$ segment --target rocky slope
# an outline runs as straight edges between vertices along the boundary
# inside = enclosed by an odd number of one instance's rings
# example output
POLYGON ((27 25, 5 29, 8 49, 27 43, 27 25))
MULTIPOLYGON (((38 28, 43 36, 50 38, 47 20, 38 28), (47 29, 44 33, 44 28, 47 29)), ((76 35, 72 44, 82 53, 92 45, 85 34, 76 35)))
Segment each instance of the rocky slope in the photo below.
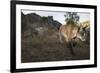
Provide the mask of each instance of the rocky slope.
MULTIPOLYGON (((56 31, 58 30, 61 25, 62 24, 57 21, 53 19, 53 16, 43 17, 42 17, 35 13, 33 13, 25 15, 22 13, 21 14, 22 28, 22 32, 28 30, 32 29, 30 30, 34 32, 36 30, 34 29, 43 28, 42 30, 51 28, 52 29, 56 31)), ((38 30, 38 32, 39 32, 39 31, 38 30)))

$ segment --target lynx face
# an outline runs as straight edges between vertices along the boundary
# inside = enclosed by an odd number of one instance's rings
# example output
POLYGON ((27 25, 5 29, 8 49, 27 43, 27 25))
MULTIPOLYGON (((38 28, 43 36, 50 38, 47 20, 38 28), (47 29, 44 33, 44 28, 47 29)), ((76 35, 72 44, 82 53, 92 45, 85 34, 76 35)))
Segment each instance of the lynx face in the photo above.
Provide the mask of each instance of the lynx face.
POLYGON ((85 31, 82 27, 77 34, 77 38, 78 38, 82 41, 86 41, 86 29, 85 31))

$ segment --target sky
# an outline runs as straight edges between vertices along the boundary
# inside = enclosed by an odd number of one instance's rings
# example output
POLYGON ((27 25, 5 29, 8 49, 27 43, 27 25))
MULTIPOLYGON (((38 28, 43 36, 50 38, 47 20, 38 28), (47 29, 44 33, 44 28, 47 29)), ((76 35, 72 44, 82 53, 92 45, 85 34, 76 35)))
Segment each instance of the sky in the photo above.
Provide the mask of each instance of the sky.
MULTIPOLYGON (((65 17, 64 16, 66 12, 61 12, 47 11, 41 11, 27 10, 22 10, 22 11, 26 16, 26 14, 35 13, 41 16, 53 16, 53 19, 58 21, 63 24, 65 24, 65 17)), ((82 22, 85 21, 90 20, 90 14, 88 13, 79 12, 77 13, 80 17, 80 20, 78 21, 82 22)))

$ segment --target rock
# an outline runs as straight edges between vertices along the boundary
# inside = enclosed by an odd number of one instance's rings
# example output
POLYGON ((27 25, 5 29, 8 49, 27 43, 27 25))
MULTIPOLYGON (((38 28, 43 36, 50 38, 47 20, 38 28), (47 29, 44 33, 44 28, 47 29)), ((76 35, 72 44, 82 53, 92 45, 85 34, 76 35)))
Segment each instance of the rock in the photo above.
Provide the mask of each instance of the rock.
MULTIPOLYGON (((30 14, 24 15, 23 13, 21 13, 21 28, 22 28, 22 34, 23 32, 29 31, 29 33, 33 34, 38 33, 39 35, 44 35, 45 33, 48 33, 48 31, 49 31, 49 34, 50 32, 53 33, 53 32, 57 32, 59 30, 59 28, 62 24, 56 20, 53 19, 53 16, 43 17, 35 13, 30 13, 30 14), (51 30, 53 30, 53 32, 51 32, 51 30), (29 31, 30 30, 30 31, 29 31), (48 30, 48 31, 47 30, 48 30), (50 30, 50 31, 49 30, 50 30)), ((28 33, 28 32, 27 32, 28 33)))

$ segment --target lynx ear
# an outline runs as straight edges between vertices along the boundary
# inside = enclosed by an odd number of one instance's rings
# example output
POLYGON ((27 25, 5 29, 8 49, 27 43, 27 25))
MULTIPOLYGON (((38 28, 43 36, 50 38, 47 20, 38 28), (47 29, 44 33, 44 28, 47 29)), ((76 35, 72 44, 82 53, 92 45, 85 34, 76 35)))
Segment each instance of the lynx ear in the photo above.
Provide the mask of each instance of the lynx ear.
POLYGON ((83 27, 84 32, 88 26, 87 24, 85 27, 83 27))

